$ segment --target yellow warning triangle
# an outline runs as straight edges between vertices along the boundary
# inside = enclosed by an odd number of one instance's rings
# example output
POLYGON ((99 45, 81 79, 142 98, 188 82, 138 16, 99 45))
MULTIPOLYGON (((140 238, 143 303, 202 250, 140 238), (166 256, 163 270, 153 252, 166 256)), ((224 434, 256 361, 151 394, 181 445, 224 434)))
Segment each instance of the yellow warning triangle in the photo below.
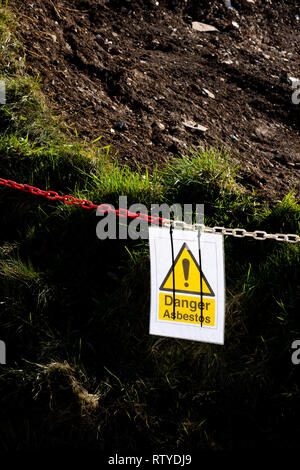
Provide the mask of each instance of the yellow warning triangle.
MULTIPOLYGON (((192 253, 189 249, 186 243, 184 243, 179 252, 174 262, 175 292, 197 294, 201 294, 200 288, 201 284, 200 273, 200 268, 192 253)), ((173 291, 173 267, 172 265, 161 285, 160 290, 166 291, 173 291)), ((215 295, 205 276, 202 271, 202 294, 208 296, 215 296, 215 295)))

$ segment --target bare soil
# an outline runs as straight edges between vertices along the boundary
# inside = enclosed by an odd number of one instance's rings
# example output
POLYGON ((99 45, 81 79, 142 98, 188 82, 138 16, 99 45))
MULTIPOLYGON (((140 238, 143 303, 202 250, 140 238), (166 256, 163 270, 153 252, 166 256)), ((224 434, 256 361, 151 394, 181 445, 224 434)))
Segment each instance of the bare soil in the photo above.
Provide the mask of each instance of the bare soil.
POLYGON ((10 4, 19 11, 21 28, 20 35, 26 50, 27 67, 32 74, 40 74, 43 88, 56 110, 70 125, 74 125, 81 137, 91 140, 103 135, 102 144, 112 144, 119 160, 133 167, 148 168, 166 163, 168 155, 186 151, 191 145, 219 145, 227 149, 239 162, 242 183, 270 201, 283 197, 294 187, 299 198, 300 150, 300 106, 292 103, 293 89, 287 77, 300 78, 300 22, 296 15, 300 15, 299 0, 277 1, 273 0, 233 1, 234 11, 226 8, 223 1, 164 1, 74 0, 30 0, 11 0, 10 4), (200 32, 191 27, 194 20, 216 27, 218 31, 200 32))

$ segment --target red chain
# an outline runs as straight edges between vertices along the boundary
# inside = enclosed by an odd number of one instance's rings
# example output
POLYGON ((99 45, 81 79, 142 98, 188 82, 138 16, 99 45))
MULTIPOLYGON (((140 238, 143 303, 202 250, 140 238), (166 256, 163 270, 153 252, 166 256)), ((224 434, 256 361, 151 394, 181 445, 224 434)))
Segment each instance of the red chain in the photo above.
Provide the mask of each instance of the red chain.
POLYGON ((159 225, 162 225, 168 221, 159 217, 155 217, 149 216, 145 214, 134 213, 122 208, 117 210, 113 209, 110 205, 106 204, 97 205, 90 201, 83 199, 78 199, 72 196, 68 195, 60 196, 57 192, 53 191, 45 191, 30 185, 18 183, 11 180, 0 178, 0 184, 7 187, 17 189, 36 195, 40 196, 44 196, 48 199, 53 200, 60 200, 66 204, 71 205, 80 206, 85 209, 98 209, 98 211, 104 214, 110 212, 115 213, 119 217, 126 217, 140 219, 144 220, 151 223, 155 223, 159 225))

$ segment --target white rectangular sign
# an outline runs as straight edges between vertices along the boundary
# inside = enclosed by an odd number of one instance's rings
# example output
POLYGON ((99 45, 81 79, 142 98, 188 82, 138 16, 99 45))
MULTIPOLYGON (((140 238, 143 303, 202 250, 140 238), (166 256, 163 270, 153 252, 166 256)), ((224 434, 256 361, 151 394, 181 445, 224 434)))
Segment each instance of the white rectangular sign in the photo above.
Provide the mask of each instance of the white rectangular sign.
POLYGON ((201 233, 199 242, 197 231, 172 230, 173 244, 173 257, 170 230, 165 228, 149 227, 149 231, 151 266, 151 295, 150 334, 180 338, 219 344, 224 344, 225 298, 224 253, 222 234, 201 233), (199 255, 199 245, 201 256, 201 263, 199 255), (200 273, 200 265, 202 269, 202 277, 200 273))

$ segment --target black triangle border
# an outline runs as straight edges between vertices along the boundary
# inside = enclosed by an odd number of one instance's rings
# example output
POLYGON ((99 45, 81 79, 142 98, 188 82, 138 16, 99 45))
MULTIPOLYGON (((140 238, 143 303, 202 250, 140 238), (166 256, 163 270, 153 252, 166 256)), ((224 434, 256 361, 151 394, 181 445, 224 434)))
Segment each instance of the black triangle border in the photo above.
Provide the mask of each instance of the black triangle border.
MULTIPOLYGON (((174 261, 174 269, 176 265, 176 264, 185 248, 186 248, 195 264, 199 272, 199 277, 200 275, 200 267, 193 254, 189 248, 188 247, 186 243, 184 243, 178 253, 174 261)), ((204 293, 203 291, 202 295, 208 297, 215 297, 214 291, 213 290, 207 280, 203 272, 202 273, 202 278, 205 282, 207 286, 210 291, 210 293, 204 293)), ((159 290, 164 291, 172 291, 172 289, 167 289, 163 287, 173 270, 173 266, 171 266, 160 287, 159 290)), ((199 291, 195 292, 193 291, 177 290, 176 287, 176 282, 175 285, 175 293, 178 292, 176 293, 194 294, 201 295, 200 288, 200 282, 199 285, 199 291)))

